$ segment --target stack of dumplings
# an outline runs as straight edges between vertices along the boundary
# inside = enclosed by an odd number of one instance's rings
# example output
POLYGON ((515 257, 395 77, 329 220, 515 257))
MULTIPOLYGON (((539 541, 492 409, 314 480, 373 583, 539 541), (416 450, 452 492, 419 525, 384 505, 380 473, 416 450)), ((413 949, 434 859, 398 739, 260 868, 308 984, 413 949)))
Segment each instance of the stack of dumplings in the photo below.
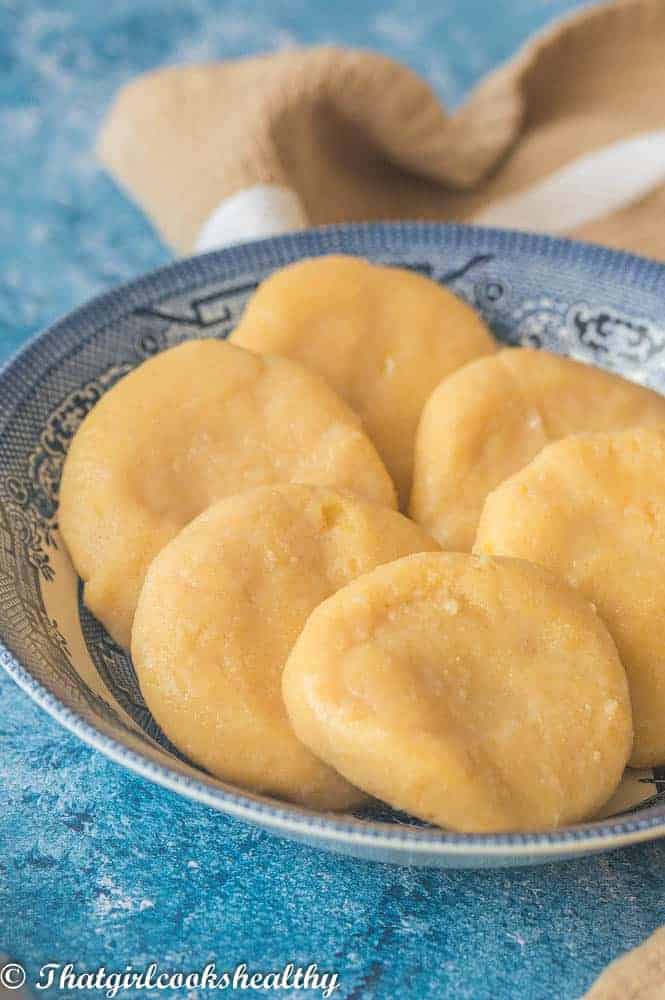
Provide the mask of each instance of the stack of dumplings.
POLYGON ((84 420, 71 442, 61 481, 59 525, 73 563, 84 583, 84 601, 120 645, 130 650, 145 703, 165 734, 188 759, 227 783, 319 810, 356 810, 374 797, 428 822, 463 832, 540 831, 592 818, 615 793, 626 766, 665 765, 665 642, 658 628, 665 612, 665 398, 619 377, 562 357, 522 348, 500 350, 480 317, 453 293, 415 272, 336 255, 298 262, 274 274, 259 287, 229 341, 192 339, 147 361, 111 388, 84 420))

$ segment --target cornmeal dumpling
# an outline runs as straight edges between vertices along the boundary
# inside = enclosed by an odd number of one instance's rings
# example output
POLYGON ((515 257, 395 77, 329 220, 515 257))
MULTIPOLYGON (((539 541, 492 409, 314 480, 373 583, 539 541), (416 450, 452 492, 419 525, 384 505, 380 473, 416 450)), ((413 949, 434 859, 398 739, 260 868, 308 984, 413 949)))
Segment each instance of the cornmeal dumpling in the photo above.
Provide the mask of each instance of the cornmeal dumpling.
POLYGON ((382 505, 396 507, 395 491, 389 475, 356 416, 319 377, 289 360, 258 355, 218 340, 192 340, 157 355, 120 380, 94 407, 75 434, 65 463, 60 492, 59 524, 75 568, 85 582, 85 602, 121 645, 129 646, 132 618, 145 572, 152 558, 187 523, 217 499, 266 483, 297 481, 344 488, 382 505))
POLYGON ((533 349, 515 348, 475 361, 442 381, 424 408, 416 439, 413 489, 409 511, 447 550, 470 551, 485 497, 504 480, 522 468, 549 443, 573 433, 622 430, 630 427, 665 425, 665 397, 614 375, 565 357, 533 349))
POLYGON ((613 637, 628 676, 635 729, 635 742, 631 763, 637 766, 665 764, 665 648, 662 624, 665 620, 665 430, 637 429, 617 433, 573 436, 548 446, 527 466, 488 496, 479 525, 475 551, 521 557, 542 564, 567 581, 596 606, 613 637))
POLYGON ((227 782, 320 809, 350 809, 365 796, 304 747, 292 732, 281 696, 281 675, 284 664, 309 614, 320 602, 360 574, 409 553, 439 548, 418 526, 396 512, 330 490, 298 485, 263 487, 218 502, 183 529, 157 556, 146 575, 133 626, 132 655, 145 702, 169 739, 192 760, 227 782))
POLYGON ((483 321, 472 308, 441 285, 410 270, 381 266, 352 256, 328 256, 299 262, 278 271, 263 282, 249 303, 240 324, 230 338, 237 344, 256 351, 285 355, 319 373, 360 416, 396 484, 403 508, 407 505, 411 484, 414 438, 423 404, 441 379, 475 357, 493 352, 497 346, 483 321))
POLYGON ((590 817, 607 801, 617 787, 631 749, 632 727, 626 676, 609 633, 591 605, 581 595, 540 567, 519 560, 482 558, 456 553, 423 553, 382 566, 340 590, 311 613, 283 672, 283 695, 295 734, 320 758, 364 791, 427 821, 457 830, 477 832, 547 829, 590 817))

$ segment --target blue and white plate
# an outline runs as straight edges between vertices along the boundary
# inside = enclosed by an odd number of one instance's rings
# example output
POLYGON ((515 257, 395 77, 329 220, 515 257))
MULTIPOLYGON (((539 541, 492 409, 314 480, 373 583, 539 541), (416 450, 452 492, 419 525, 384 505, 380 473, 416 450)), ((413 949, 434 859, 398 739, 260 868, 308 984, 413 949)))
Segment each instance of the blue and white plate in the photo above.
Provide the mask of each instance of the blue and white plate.
POLYGON ((343 853, 394 863, 463 867, 514 865, 563 859, 665 835, 665 769, 629 772, 602 819, 549 833, 509 835, 463 835, 429 827, 379 806, 356 815, 319 814, 230 787, 186 762, 163 737, 142 700, 131 663, 81 603, 81 588, 57 532, 57 501, 60 473, 70 440, 81 420, 106 390, 146 358, 189 337, 229 335, 258 282, 276 268, 304 257, 340 251, 413 268, 447 285, 481 311, 500 340, 550 349, 615 371, 665 392, 665 267, 639 258, 584 244, 505 231, 430 224, 379 224, 336 227, 262 241, 179 262, 94 300, 33 340, 0 375, 0 662, 21 687, 64 726, 120 764, 179 793, 284 836, 343 853))

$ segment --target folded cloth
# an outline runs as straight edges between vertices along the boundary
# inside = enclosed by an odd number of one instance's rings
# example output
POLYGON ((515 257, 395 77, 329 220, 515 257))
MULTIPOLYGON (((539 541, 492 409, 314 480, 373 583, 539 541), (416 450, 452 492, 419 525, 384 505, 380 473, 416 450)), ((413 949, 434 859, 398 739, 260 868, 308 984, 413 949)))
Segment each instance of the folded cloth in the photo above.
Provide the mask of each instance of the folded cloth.
POLYGON ((661 927, 650 936, 645 943, 615 960, 600 976, 582 1000, 665 1000, 665 927, 661 927))
POLYGON ((298 49, 236 61, 162 69, 136 79, 120 92, 102 129, 98 148, 101 161, 147 212, 167 242, 181 254, 322 223, 394 218, 466 221, 569 234, 665 259, 665 3, 661 0, 624 0, 590 9, 559 22, 525 46, 512 61, 484 79, 461 109, 449 115, 426 83, 406 67, 377 53, 331 48, 298 49))

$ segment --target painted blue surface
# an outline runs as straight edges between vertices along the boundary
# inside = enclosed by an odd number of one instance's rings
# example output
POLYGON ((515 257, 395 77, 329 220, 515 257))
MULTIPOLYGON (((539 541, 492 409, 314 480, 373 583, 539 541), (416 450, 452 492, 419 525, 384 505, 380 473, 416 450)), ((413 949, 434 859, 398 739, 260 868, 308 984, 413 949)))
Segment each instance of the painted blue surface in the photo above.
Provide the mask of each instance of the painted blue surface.
MULTIPOLYGON (((352 861, 286 843, 180 799, 122 771, 63 731, 0 675, 0 949, 27 963, 32 978, 42 963, 74 961, 81 968, 142 966, 155 959, 164 969, 196 970, 214 959, 220 971, 244 961, 254 970, 279 970, 289 961, 339 972, 343 998, 577 998, 606 962, 665 920, 665 842, 559 866, 514 872, 450 873, 391 868, 352 861)), ((476 77, 506 56, 529 31, 578 4, 527 0, 358 1, 332 4, 318 0, 135 2, 57 4, 0 0, 0 356, 5 357, 31 332, 96 292, 169 259, 138 214, 97 170, 90 149, 95 127, 114 89, 135 72, 175 58, 238 54, 295 42, 328 41, 377 46, 427 73, 449 104, 458 101, 476 77)), ((185 989, 174 994, 128 992, 120 996, 198 995, 185 989)))

